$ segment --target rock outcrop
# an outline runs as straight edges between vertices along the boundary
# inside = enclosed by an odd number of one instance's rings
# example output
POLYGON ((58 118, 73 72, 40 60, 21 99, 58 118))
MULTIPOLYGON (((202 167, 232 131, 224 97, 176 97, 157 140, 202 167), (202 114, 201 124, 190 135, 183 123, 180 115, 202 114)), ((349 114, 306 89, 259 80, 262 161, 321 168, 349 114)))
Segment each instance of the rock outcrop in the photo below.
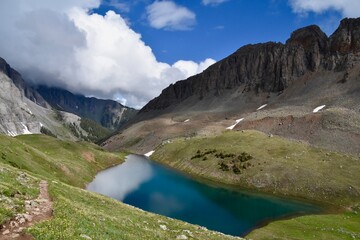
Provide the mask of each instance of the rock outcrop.
POLYGON ((41 128, 40 123, 35 119, 29 106, 26 102, 23 94, 20 90, 6 74, 0 71, 0 133, 4 133, 8 135, 13 136, 20 134, 35 133, 39 133, 41 128))
POLYGON ((285 44, 270 42, 262 44, 247 45, 239 49, 233 54, 211 66, 202 73, 171 85, 162 91, 160 95, 148 103, 140 112, 142 113, 165 109, 171 106, 175 106, 191 96, 196 96, 200 100, 207 96, 211 95, 220 96, 225 89, 232 89, 243 88, 242 92, 248 92, 253 91, 257 93, 262 92, 273 93, 277 93, 281 92, 295 81, 305 74, 322 70, 333 71, 345 71, 358 56, 360 51, 360 18, 355 19, 346 19, 342 20, 337 30, 329 37, 317 26, 313 25, 294 31, 285 44))
POLYGON ((336 31, 332 34, 329 40, 332 53, 347 54, 352 53, 356 53, 360 52, 360 18, 354 19, 353 19, 346 18, 341 21, 340 25, 336 31))

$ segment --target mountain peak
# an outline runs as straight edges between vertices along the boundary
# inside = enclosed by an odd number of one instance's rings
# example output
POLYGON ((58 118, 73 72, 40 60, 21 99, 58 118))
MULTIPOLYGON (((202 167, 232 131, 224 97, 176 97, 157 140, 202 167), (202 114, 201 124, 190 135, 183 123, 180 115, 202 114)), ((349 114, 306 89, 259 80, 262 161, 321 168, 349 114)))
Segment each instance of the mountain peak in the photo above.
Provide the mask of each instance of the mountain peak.
POLYGON ((350 53, 351 52, 355 53, 360 52, 360 18, 346 18, 342 20, 341 20, 340 24, 336 31, 330 36, 330 41, 331 51, 334 52, 338 52, 342 54, 350 53))
POLYGON ((315 25, 311 25, 306 27, 297 30, 292 33, 290 38, 288 39, 286 43, 289 44, 298 44, 304 47, 304 49, 309 50, 314 49, 314 47, 318 47, 318 48, 321 53, 328 51, 328 38, 326 34, 321 30, 319 26, 315 25))

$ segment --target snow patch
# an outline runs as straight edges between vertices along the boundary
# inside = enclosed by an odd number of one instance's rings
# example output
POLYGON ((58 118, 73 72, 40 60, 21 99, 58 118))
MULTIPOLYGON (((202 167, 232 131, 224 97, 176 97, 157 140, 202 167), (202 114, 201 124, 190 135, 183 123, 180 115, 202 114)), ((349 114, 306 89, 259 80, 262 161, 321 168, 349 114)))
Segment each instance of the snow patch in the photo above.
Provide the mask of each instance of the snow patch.
POLYGON ((315 113, 319 111, 325 107, 327 105, 323 105, 316 107, 313 111, 313 113, 315 113))
POLYGON ((151 151, 145 154, 144 155, 144 156, 149 157, 156 151, 151 151))
POLYGON ((263 105, 256 109, 257 111, 262 109, 266 107, 268 105, 266 104, 263 105))
POLYGON ((28 108, 27 111, 30 115, 33 115, 32 111, 28 108))
POLYGON ((232 130, 237 124, 244 120, 244 118, 240 118, 242 119, 237 119, 235 124, 228 127, 226 129, 232 130))
POLYGON ((27 135, 28 134, 32 134, 29 130, 27 126, 23 123, 21 123, 23 127, 23 134, 27 135))
POLYGON ((190 121, 190 119, 187 119, 183 122, 185 123, 190 121))
POLYGON ((40 128, 44 126, 41 122, 39 122, 40 128))
POLYGON ((15 132, 11 131, 8 130, 7 132, 9 133, 6 135, 13 137, 17 136, 17 134, 15 132))
POLYGON ((236 122, 237 124, 245 119, 243 118, 239 119, 237 119, 236 122))

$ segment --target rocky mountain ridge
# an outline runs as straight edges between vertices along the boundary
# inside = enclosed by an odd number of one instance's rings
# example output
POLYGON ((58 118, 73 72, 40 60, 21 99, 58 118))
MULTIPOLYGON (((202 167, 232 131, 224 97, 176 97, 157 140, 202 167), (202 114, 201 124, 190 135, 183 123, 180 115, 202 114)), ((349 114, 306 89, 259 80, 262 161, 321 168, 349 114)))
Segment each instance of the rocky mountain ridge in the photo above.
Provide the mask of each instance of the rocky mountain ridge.
POLYGON ((280 93, 297 79, 309 72, 315 72, 320 70, 335 71, 345 71, 352 66, 353 62, 359 60, 360 44, 360 18, 354 19, 347 18, 342 20, 337 30, 329 37, 317 26, 313 25, 294 31, 285 44, 271 42, 260 44, 251 44, 242 47, 233 54, 211 66, 202 73, 171 85, 162 91, 160 95, 151 101, 141 109, 141 113, 149 112, 153 110, 162 110, 180 103, 192 96, 197 96, 199 100, 203 99, 206 95, 220 96, 224 90, 237 88, 243 86, 243 92, 255 91, 254 92, 280 93))

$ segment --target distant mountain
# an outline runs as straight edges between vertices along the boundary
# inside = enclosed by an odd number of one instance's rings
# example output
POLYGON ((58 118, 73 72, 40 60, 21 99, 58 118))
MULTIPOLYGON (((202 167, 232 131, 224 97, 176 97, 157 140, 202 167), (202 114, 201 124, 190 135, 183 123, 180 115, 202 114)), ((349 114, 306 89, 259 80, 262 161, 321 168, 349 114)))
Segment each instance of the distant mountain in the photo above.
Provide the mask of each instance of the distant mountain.
POLYGON ((32 87, 25 82, 22 77, 17 71, 10 67, 10 66, 4 59, 0 57, 0 72, 2 73, 12 80, 12 82, 21 92, 23 96, 29 99, 35 103, 41 106, 46 108, 50 106, 47 103, 39 93, 32 87))
POLYGON ((35 134, 42 133, 64 139, 97 141, 110 135, 115 130, 130 119, 138 111, 123 106, 116 101, 106 100, 101 100, 94 98, 87 98, 83 96, 75 95, 65 90, 40 87, 41 92, 30 85, 22 78, 21 74, 11 67, 4 59, 0 58, 0 133, 12 136, 24 134, 35 134))
POLYGON ((347 18, 342 20, 337 30, 329 37, 317 26, 313 25, 295 30, 285 44, 272 42, 248 45, 242 47, 229 56, 211 66, 204 72, 173 84, 163 90, 159 96, 150 101, 121 133, 108 139, 104 144, 107 149, 116 150, 125 148, 144 153, 167 141, 172 138, 216 134, 230 127, 235 130, 254 129, 270 134, 275 134, 294 139, 305 141, 311 144, 329 149, 347 152, 360 153, 360 81, 360 18, 354 19, 347 18), (319 106, 322 111, 314 111, 319 106))
POLYGON ((112 130, 116 130, 125 123, 135 116, 138 111, 132 108, 126 107, 116 101, 110 100, 106 100, 98 99, 93 97, 89 98, 82 95, 76 95, 68 91, 62 89, 56 88, 49 88, 44 86, 40 86, 36 89, 52 107, 59 110, 72 113, 84 118, 90 119, 98 123, 104 127, 112 130))
POLYGON ((24 134, 40 133, 42 132, 62 138, 71 139, 77 139, 71 132, 71 131, 63 126, 66 122, 65 118, 71 118, 75 120, 76 116, 71 116, 74 114, 61 113, 62 118, 61 120, 57 119, 55 111, 54 113, 50 106, 39 93, 25 82, 20 74, 9 65, 4 59, 0 58, 0 133, 12 136, 24 134))

